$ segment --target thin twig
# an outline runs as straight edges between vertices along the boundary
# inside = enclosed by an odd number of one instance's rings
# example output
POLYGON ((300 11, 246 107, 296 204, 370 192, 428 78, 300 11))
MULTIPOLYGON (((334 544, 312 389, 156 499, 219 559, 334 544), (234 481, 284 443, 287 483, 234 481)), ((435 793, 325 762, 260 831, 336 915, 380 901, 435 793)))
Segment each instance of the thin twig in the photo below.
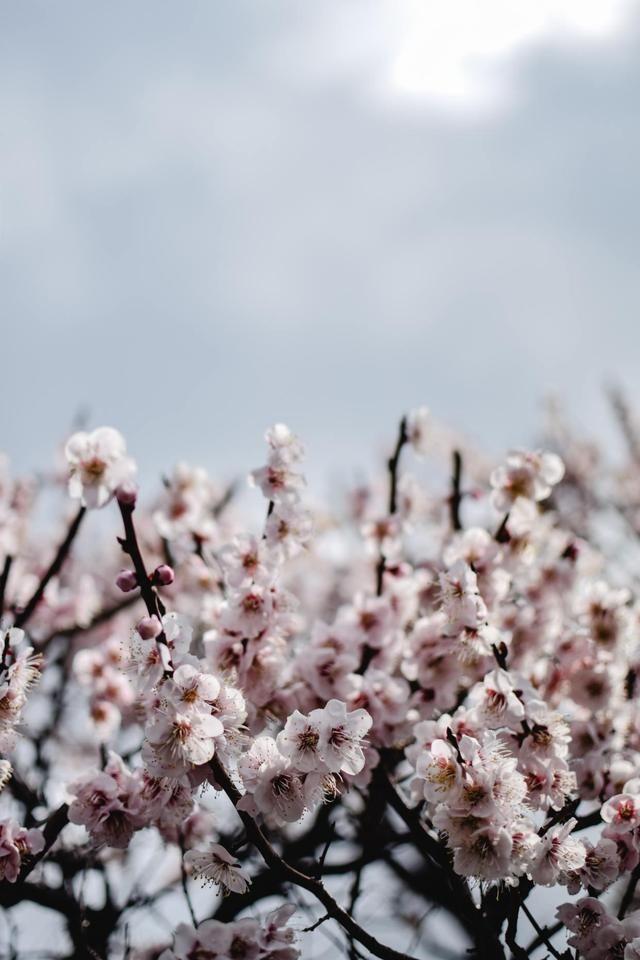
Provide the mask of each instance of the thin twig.
POLYGON ((302 930, 303 933, 309 933, 314 931, 323 923, 330 918, 330 914, 326 913, 319 918, 311 925, 307 927, 302 930))
MULTIPOLYGON (((397 511, 397 499, 398 471, 400 456, 403 448, 408 441, 407 426, 407 420, 406 416, 401 419, 395 448, 387 464, 389 475, 389 491, 388 514, 392 517, 397 511)), ((384 577, 386 566, 386 557, 381 547, 376 570, 376 596, 380 597, 383 591, 384 577)), ((362 654, 361 660, 357 673, 361 674, 365 672, 374 656, 376 651, 369 646, 365 644, 362 654)))
POLYGON ((23 627, 31 617, 42 597, 51 579, 59 573, 69 553, 72 544, 76 536, 86 511, 85 507, 81 506, 70 525, 66 535, 59 547, 51 564, 42 577, 34 593, 26 605, 15 617, 14 625, 19 628, 23 627))
POLYGON ((549 937, 549 935, 540 925, 526 905, 526 904, 523 900, 520 904, 523 911, 529 920, 534 929, 543 942, 547 947, 552 955, 558 960, 563 960, 562 954, 554 947, 549 937))
MULTIPOLYGON (((401 452, 408 441, 407 426, 407 418, 403 417, 400 423, 397 441, 392 455, 388 461, 389 483, 389 493, 388 512, 389 516, 395 515, 397 511, 398 468, 401 452)), ((382 593, 384 573, 386 566, 386 558, 381 550, 376 573, 376 595, 380 597, 382 593)))
POLYGON ((180 842, 181 858, 181 884, 187 906, 189 911, 193 926, 197 927, 198 923, 194 908, 188 888, 187 878, 187 874, 184 861, 185 848, 184 841, 181 834, 180 842))
POLYGON ((118 599, 109 606, 103 608, 86 624, 73 624, 66 627, 57 628, 34 644, 38 650, 42 651, 55 639, 59 637, 70 638, 86 633, 107 622, 121 612, 129 608, 139 601, 139 597, 135 592, 131 592, 118 599))
POLYGON ((529 944, 526 949, 526 953, 529 955, 542 945, 547 943, 547 939, 553 936, 562 930, 564 925, 561 921, 557 921, 555 924, 541 928, 540 932, 536 936, 529 944))

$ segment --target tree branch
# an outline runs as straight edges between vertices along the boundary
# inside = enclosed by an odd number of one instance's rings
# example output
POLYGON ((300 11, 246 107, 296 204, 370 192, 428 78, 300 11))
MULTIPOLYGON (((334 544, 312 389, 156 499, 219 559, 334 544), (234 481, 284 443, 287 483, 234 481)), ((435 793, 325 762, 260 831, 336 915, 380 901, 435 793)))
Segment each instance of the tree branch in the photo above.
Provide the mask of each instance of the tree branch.
POLYGON ((640 864, 633 869, 627 886, 621 900, 618 912, 618 919, 622 920, 625 916, 633 900, 638 882, 640 879, 640 864))
POLYGON ((13 561, 13 557, 8 554, 5 559, 2 571, 0 575, 0 619, 4 611, 5 599, 7 585, 10 572, 13 561))
POLYGON ((43 832, 45 844, 42 850, 38 853, 24 861, 18 877, 13 885, 4 880, 0 885, 0 902, 5 903, 5 895, 8 896, 11 890, 17 891, 33 870, 43 859, 47 854, 68 822, 68 805, 64 803, 50 815, 44 825, 43 832))
POLYGON ((22 628, 32 615, 41 599, 50 580, 59 573, 66 559, 86 512, 86 508, 81 506, 71 523, 65 538, 60 545, 51 564, 42 577, 34 593, 22 611, 15 616, 14 627, 22 628))
POLYGON ((43 650, 55 639, 59 637, 66 638, 72 638, 79 634, 86 633, 108 621, 119 613, 133 606, 139 599, 138 595, 133 592, 125 595, 101 610, 85 625, 74 624, 54 630, 43 638, 35 645, 38 650, 43 650))
MULTIPOLYGON (((407 955, 381 943, 359 926, 347 912, 341 908, 324 886, 322 882, 301 872, 282 859, 253 818, 245 811, 237 810, 246 830, 248 838, 260 853, 267 865, 284 880, 304 889, 313 894, 324 907, 331 918, 337 921, 348 934, 363 945, 375 956, 383 960, 412 960, 407 955)), ((242 796, 218 759, 215 756, 210 765, 213 781, 221 787, 236 808, 242 796)))
POLYGON ((462 498, 461 488, 462 458, 460 451, 454 450, 452 456, 453 464, 451 486, 451 493, 449 499, 449 505, 450 521, 452 530, 456 532, 462 530, 462 525, 460 517, 460 509, 462 498))

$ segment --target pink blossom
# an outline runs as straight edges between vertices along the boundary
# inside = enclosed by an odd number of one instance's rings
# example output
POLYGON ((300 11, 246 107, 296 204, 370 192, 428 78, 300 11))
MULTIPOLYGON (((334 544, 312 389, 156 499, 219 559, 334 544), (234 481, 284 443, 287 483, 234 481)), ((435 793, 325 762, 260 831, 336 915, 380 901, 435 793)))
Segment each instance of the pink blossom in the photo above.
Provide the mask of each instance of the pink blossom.
POLYGON ((198 850, 191 850, 187 852, 184 859, 187 866, 195 877, 209 883, 218 885, 224 893, 245 893, 250 884, 250 879, 247 873, 240 867, 238 860, 234 857, 220 844, 212 844, 206 851, 198 850))
POLYGON ((0 880, 5 880, 14 884, 18 878, 24 859, 41 851, 44 847, 44 838, 42 832, 38 829, 25 829, 14 821, 9 819, 0 821, 0 880))
POLYGON ((640 795, 623 793, 615 796, 606 801, 602 807, 601 814, 603 821, 612 825, 619 832, 635 829, 640 823, 640 795))
POLYGON ((491 475, 491 484, 493 488, 492 503, 498 511, 507 511, 520 497, 535 502, 547 499, 553 486, 559 483, 564 474, 564 466, 561 460, 556 454, 545 452, 512 451, 508 456, 505 465, 495 469, 491 475))
POLYGON ((110 500, 119 485, 131 479, 135 471, 135 464, 126 454, 125 440, 117 430, 107 427, 101 427, 91 433, 79 432, 74 434, 67 443, 65 452, 69 468, 69 495, 89 508, 102 507, 110 500))

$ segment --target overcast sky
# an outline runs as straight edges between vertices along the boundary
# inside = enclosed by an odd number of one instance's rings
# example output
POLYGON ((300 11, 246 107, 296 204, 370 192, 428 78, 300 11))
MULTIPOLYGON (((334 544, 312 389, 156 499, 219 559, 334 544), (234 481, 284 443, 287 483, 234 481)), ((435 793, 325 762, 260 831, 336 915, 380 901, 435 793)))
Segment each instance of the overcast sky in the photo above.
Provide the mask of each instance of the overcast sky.
POLYGON ((420 402, 496 451, 534 436, 545 391, 559 391, 576 421, 597 432, 608 429, 602 383, 617 378, 637 400, 640 338, 640 20, 636 4, 603 0, 417 2, 413 0, 167 2, 4 2, 0 27, 0 270, 3 338, 0 418, 3 443, 20 468, 45 462, 80 406, 89 409, 92 423, 119 426, 148 476, 180 457, 224 471, 250 468, 262 455, 261 435, 270 421, 285 420, 304 437, 315 472, 355 464, 393 432, 399 413, 420 402))

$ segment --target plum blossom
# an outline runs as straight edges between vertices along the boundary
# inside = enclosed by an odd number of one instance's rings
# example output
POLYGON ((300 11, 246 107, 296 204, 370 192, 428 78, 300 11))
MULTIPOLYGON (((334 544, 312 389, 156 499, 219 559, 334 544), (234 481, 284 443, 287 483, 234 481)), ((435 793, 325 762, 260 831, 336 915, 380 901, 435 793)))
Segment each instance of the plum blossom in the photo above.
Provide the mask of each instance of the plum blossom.
POLYGON ((285 559, 296 556, 311 538, 313 526, 310 513, 296 501, 283 501, 274 504, 274 507, 267 519, 265 526, 265 538, 268 546, 279 551, 285 559))
POLYGON ((103 507, 111 498, 120 485, 130 481, 135 472, 134 460, 127 456, 124 438, 117 430, 109 427, 101 427, 91 433, 77 432, 67 442, 65 452, 69 470, 69 495, 74 499, 80 500, 83 506, 90 508, 103 507))
POLYGON ((611 920, 604 905, 597 899, 593 897, 585 897, 574 903, 566 903, 559 906, 556 912, 557 917, 574 936, 568 937, 568 943, 584 954, 587 948, 593 945, 594 936, 601 929, 609 924, 611 920))
POLYGON ((165 480, 164 491, 153 515, 154 522, 161 536, 170 539, 176 539, 186 536, 196 536, 202 540, 208 540, 214 535, 215 529, 214 509, 217 498, 217 492, 204 468, 194 468, 181 461, 175 467, 171 476, 165 480))
POLYGON ((323 734, 322 721, 324 715, 323 711, 315 710, 308 718, 297 710, 289 716, 283 730, 279 733, 276 739, 277 746, 282 755, 288 758, 292 764, 301 772, 310 772, 322 768, 324 764, 321 753, 321 742, 323 734))
POLYGON ((456 796, 460 791, 463 775, 462 766, 459 762, 457 755, 451 744, 441 739, 437 738, 431 742, 430 750, 422 752, 419 756, 416 767, 417 783, 424 781, 423 789, 425 798, 430 801, 446 799, 447 795, 456 796))
POLYGON ((604 890, 618 878, 620 871, 620 864, 617 845, 613 840, 602 836, 595 846, 586 838, 582 842, 586 852, 584 865, 575 872, 570 871, 571 876, 567 886, 570 893, 577 893, 581 887, 585 889, 604 890))
POLYGON ((197 850, 190 850, 184 856, 185 864, 196 878, 208 883, 218 885, 224 893, 245 893, 250 884, 249 875, 240 866, 238 860, 234 857, 220 844, 212 844, 207 851, 197 850))
POLYGON ((454 865, 456 872, 469 876, 477 876, 487 880, 497 880, 509 874, 513 847, 512 837, 504 827, 488 825, 472 832, 466 841, 455 848, 454 865))
POLYGON ((279 750, 275 741, 267 736, 260 736, 254 740, 248 752, 240 757, 238 767, 246 792, 239 805, 250 812, 259 812, 268 817, 272 817, 281 822, 293 822, 301 818, 306 805, 303 787, 300 777, 295 768, 279 750))
POLYGON ((564 466, 559 456, 548 452, 530 452, 517 450, 509 453, 505 465, 496 468, 491 474, 492 498, 493 506, 500 511, 507 511, 520 498, 536 502, 544 500, 550 495, 552 488, 560 482, 564 475, 564 466))
POLYGON ((364 708, 348 711, 344 702, 332 698, 323 709, 311 712, 310 717, 318 720, 321 724, 322 735, 321 740, 321 750, 324 763, 331 772, 344 772, 355 776, 363 769, 365 761, 363 749, 363 742, 372 724, 372 717, 364 708))
POLYGON ((146 824, 146 816, 141 799, 140 782, 127 768, 119 756, 112 752, 104 769, 100 771, 95 771, 86 777, 79 779, 68 787, 73 799, 69 807, 69 820, 73 823, 85 826, 95 844, 124 849, 128 846, 135 830, 146 824))
POLYGON ((522 721, 525 716, 525 707, 520 697, 516 694, 513 682, 508 673, 501 669, 496 669, 487 674, 481 684, 476 686, 471 692, 468 700, 470 708, 477 712, 478 722, 488 728, 505 727, 512 727, 522 721))
POLYGON ((253 582, 269 582, 272 576, 273 559, 265 541, 254 536, 245 535, 236 537, 219 552, 219 558, 223 568, 226 581, 229 586, 233 588, 249 585, 253 582))
POLYGON ((550 886, 565 879, 566 874, 577 871, 584 866, 586 858, 586 850, 582 842, 570 836, 571 832, 578 822, 573 817, 564 824, 553 827, 543 836, 537 844, 529 864, 528 872, 535 883, 546 886, 550 886))
POLYGON ((613 825, 618 833, 636 829, 640 823, 640 794, 622 793, 612 797, 603 804, 601 811, 601 815, 604 822, 613 825))
POLYGON ((312 711, 307 717, 297 710, 288 718, 283 730, 278 735, 276 741, 279 750, 298 771, 306 773, 314 771, 336 773, 344 772, 353 775, 359 774, 365 763, 362 743, 372 724, 372 717, 363 708, 348 712, 344 702, 332 699, 324 707, 312 711))
POLYGON ((220 693, 221 685, 217 678, 211 674, 199 671, 193 664, 183 663, 175 669, 170 677, 162 687, 162 696, 178 711, 185 713, 191 712, 209 714, 220 693))
POLYGON ((13 820, 7 819, 0 821, 0 880, 5 880, 14 884, 18 878, 24 859, 43 850, 45 842, 41 829, 26 829, 13 820))
POLYGON ((300 955, 300 951, 294 946, 295 932, 288 924, 296 909, 293 904, 285 904, 268 914, 260 931, 259 938, 260 947, 266 957, 272 960, 296 960, 300 955))
POLYGON ((142 755, 149 769, 158 776, 180 777, 192 768, 205 764, 213 758, 216 747, 216 739, 224 733, 224 727, 219 718, 207 713, 190 710, 179 711, 171 706, 156 710, 145 729, 146 739, 143 748, 142 755))

